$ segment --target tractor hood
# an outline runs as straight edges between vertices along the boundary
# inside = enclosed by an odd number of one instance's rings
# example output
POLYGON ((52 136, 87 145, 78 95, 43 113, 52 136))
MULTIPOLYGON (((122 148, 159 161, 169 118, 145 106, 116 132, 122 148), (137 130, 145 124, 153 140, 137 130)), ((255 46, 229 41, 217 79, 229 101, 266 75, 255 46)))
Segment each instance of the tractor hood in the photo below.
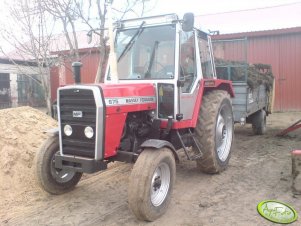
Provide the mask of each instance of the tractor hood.
POLYGON ((134 111, 151 110, 156 109, 156 91, 154 85, 149 83, 141 84, 99 84, 103 92, 104 100, 107 111, 107 114, 113 113, 130 112, 134 111))

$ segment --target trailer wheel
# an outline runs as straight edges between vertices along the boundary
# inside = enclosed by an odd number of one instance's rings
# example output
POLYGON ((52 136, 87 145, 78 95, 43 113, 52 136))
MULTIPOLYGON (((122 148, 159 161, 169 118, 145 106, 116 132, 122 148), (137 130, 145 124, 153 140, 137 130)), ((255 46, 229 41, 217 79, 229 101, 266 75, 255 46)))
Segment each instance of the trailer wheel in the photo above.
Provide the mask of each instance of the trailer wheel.
POLYGON ((79 181, 82 175, 82 173, 75 172, 71 170, 59 169, 55 168, 55 164, 54 159, 56 153, 59 152, 59 142, 57 136, 53 136, 48 138, 40 149, 37 153, 36 160, 36 175, 37 181, 41 188, 51 194, 62 194, 67 192, 73 189, 79 181))
POLYGON ((197 125, 195 129, 195 133, 196 137, 201 144, 201 148, 203 152, 203 157, 196 160, 197 162, 197 167, 202 171, 206 173, 218 173, 224 170, 227 166, 230 158, 232 142, 233 138, 233 118, 232 107, 230 98, 229 94, 225 91, 219 90, 215 90, 203 96, 202 106, 201 107, 198 118, 197 125))
POLYGON ((265 134, 266 130, 266 112, 264 110, 260 110, 255 113, 254 114, 252 118, 252 128, 255 135, 261 135, 265 134))
POLYGON ((170 201, 176 174, 175 160, 172 151, 167 148, 163 148, 158 150, 154 149, 145 149, 139 156, 134 166, 129 179, 128 195, 129 207, 138 219, 148 221, 154 221, 166 212, 170 201))

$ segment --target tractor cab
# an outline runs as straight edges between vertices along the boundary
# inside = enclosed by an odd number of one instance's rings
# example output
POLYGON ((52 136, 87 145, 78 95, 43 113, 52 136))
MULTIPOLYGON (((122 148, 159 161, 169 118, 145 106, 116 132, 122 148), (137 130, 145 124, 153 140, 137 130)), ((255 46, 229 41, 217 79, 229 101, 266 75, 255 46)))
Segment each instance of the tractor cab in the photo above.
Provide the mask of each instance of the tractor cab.
MULTIPOLYGON (((157 94, 157 117, 162 119, 170 117, 180 119, 191 119, 199 89, 201 78, 215 78, 215 71, 210 37, 204 32, 193 27, 193 14, 185 14, 183 20, 179 20, 176 14, 169 14, 160 16, 121 21, 116 24, 115 49, 118 79, 118 83, 150 83, 154 84, 157 94)), ((105 83, 115 83, 111 78, 113 73, 108 66, 105 83)))

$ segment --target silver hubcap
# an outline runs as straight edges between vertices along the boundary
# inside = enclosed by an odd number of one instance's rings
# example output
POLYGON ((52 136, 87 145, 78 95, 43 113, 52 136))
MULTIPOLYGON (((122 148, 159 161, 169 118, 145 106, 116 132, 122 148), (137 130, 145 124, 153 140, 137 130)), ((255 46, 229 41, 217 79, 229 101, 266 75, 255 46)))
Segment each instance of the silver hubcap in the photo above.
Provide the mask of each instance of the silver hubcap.
POLYGON ((52 158, 50 167, 51 169, 51 174, 54 179, 59 183, 66 183, 72 179, 74 177, 75 173, 74 171, 69 170, 65 169, 61 169, 55 168, 55 154, 52 158))
POLYGON ((160 206, 164 201, 168 193, 170 184, 170 170, 168 164, 167 164, 163 162, 159 164, 159 165, 156 169, 153 175, 151 185, 151 201, 154 206, 160 206))
POLYGON ((231 113, 231 107, 227 105, 223 105, 220 110, 219 114, 218 115, 216 127, 216 146, 219 159, 223 162, 227 159, 230 152, 231 145, 232 141, 233 131, 233 121, 231 113))

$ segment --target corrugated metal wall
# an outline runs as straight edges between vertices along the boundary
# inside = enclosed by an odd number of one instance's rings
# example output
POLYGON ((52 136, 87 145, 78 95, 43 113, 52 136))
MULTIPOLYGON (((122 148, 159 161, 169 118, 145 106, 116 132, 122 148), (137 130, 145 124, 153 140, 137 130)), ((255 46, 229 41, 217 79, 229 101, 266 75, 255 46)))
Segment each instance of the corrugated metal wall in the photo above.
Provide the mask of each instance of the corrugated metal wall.
POLYGON ((254 32, 237 34, 213 36, 213 40, 214 51, 216 57, 228 60, 234 60, 247 61, 252 64, 257 63, 270 64, 275 78, 275 98, 274 111, 288 111, 301 110, 301 30, 297 33, 295 28, 294 33, 290 33, 288 28, 286 33, 279 29, 279 34, 277 34, 277 30, 269 33, 267 31, 263 32, 254 32))

